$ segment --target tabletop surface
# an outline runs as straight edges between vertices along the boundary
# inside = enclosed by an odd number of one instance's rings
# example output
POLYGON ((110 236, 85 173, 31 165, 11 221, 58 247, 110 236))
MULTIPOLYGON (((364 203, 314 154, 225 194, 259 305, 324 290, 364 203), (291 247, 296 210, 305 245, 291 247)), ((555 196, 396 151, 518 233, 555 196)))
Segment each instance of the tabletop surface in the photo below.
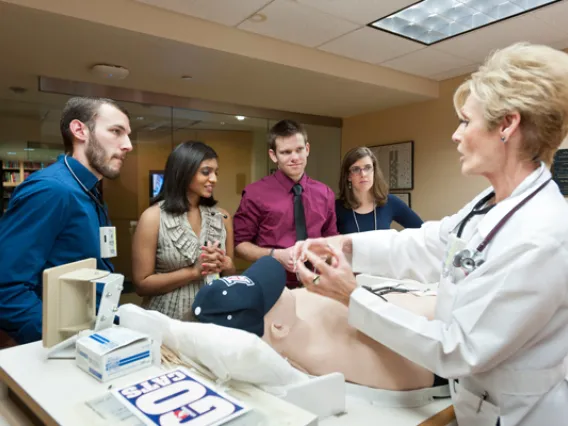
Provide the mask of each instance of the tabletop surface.
MULTIPOLYGON (((103 397, 109 393, 109 386, 118 387, 159 374, 165 370, 161 367, 153 366, 107 382, 101 383, 76 367, 74 360, 47 360, 41 342, 0 350, 0 381, 4 381, 9 387, 11 381, 21 388, 30 398, 23 398, 25 402, 34 401, 56 423, 64 426, 80 424, 97 426, 107 424, 105 420, 99 417, 86 403, 103 397)), ((323 426, 334 426, 376 424, 381 421, 392 426, 416 426, 452 405, 450 399, 442 399, 422 407, 410 409, 376 407, 361 399, 347 396, 347 413, 336 417, 331 417, 318 422, 323 426)), ((261 426, 286 425, 305 425, 316 424, 316 417, 309 412, 249 385, 245 385, 246 392, 229 393, 251 407, 253 412, 236 419, 228 424, 233 425, 245 424, 261 426)), ((132 422, 121 422, 121 426, 139 424, 132 422)))

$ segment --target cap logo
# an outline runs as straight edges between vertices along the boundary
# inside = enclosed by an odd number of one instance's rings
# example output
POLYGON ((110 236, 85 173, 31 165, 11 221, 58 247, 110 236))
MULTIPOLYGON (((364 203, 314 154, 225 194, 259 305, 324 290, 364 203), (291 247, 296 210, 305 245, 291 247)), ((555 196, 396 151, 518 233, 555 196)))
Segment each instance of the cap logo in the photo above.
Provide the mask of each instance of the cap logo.
POLYGON ((255 284, 251 279, 246 276, 231 276, 227 277, 220 278, 228 287, 230 287, 237 284, 241 284, 251 287, 249 286, 254 286, 255 284))

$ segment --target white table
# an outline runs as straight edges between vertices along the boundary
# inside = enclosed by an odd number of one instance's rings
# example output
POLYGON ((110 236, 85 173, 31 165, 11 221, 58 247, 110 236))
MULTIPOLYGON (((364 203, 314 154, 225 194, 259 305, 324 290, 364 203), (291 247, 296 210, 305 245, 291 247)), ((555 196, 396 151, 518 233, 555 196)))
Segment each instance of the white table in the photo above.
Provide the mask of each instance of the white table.
MULTIPOLYGON (((84 403, 106 395, 110 384, 115 388, 158 374, 162 371, 161 367, 153 366, 102 384, 76 367, 74 360, 45 360, 45 350, 39 341, 31 344, 0 350, 0 426, 4 426, 2 416, 8 425, 23 426, 30 423, 6 396, 6 388, 11 389, 22 401, 45 425, 73 425, 97 426, 108 424, 84 403)), ((379 408, 360 399, 347 396, 347 413, 337 417, 331 417, 318 422, 322 426, 370 425, 385 424, 392 426, 447 426, 453 417, 450 399, 440 400, 416 409, 379 408)), ((252 412, 233 420, 230 425, 264 426, 289 425, 317 425, 317 417, 311 413, 251 386, 246 386, 247 395, 239 393, 233 395, 252 408, 252 412)))
MULTIPOLYGON (((75 425, 96 426, 108 424, 84 403, 107 394, 110 385, 118 387, 158 374, 163 371, 161 367, 153 366, 102 384, 76 367, 74 360, 45 360, 45 351, 40 342, 6 349, 0 351, 0 383, 11 390, 47 425, 77 426, 75 425)), ((232 425, 274 426, 287 425, 317 425, 317 419, 315 415, 251 386, 246 388, 247 395, 239 393, 238 398, 254 410, 228 423, 232 425)), ((4 404, 9 403, 4 397, 4 404)))

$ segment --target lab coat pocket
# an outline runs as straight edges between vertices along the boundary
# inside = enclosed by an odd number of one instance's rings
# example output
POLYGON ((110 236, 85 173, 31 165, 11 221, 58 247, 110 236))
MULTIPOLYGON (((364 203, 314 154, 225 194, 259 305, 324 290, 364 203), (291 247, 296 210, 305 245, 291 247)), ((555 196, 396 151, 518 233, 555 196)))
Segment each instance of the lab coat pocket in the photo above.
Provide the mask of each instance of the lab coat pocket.
POLYGON ((442 277, 439 284, 436 305, 436 318, 446 323, 449 323, 454 306, 457 293, 457 286, 453 283, 446 277, 442 277))
POLYGON ((481 395, 477 395, 466 389, 458 383, 454 381, 453 403, 457 421, 459 426, 495 426, 499 418, 500 412, 499 408, 490 402, 481 395))

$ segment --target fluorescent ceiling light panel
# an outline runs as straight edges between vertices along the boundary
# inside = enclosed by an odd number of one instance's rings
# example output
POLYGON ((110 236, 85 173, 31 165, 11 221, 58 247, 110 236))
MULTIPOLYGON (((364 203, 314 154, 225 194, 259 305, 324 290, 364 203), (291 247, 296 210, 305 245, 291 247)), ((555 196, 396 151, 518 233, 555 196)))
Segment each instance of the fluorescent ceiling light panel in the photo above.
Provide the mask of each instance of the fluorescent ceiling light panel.
POLYGON ((555 3, 560 0, 423 0, 415 4, 374 22, 369 26, 382 30, 428 45, 459 35, 502 20, 525 13, 543 6, 555 3))

